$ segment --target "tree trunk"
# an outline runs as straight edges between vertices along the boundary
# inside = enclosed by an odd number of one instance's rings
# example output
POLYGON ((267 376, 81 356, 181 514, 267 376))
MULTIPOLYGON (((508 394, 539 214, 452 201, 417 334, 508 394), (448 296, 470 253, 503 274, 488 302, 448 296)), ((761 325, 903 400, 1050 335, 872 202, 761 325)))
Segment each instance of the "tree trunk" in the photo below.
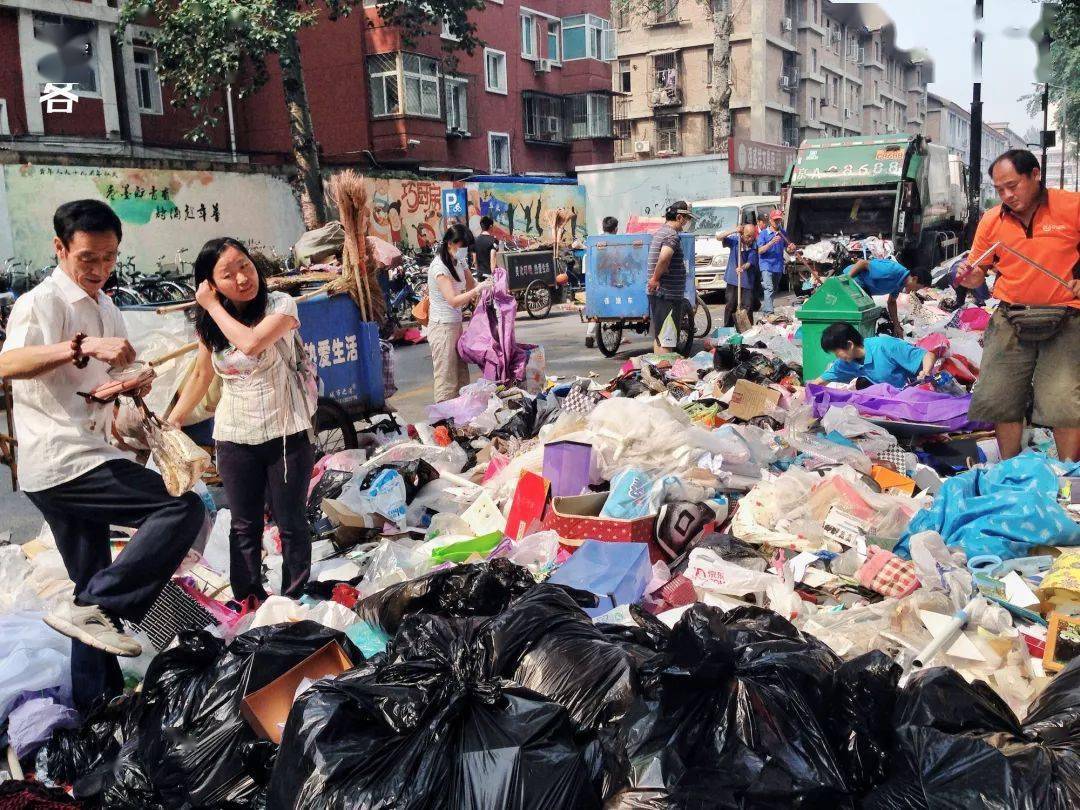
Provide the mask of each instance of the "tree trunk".
POLYGON ((286 105, 288 110, 290 131, 294 159, 297 169, 301 195, 301 211, 305 226, 309 230, 319 227, 325 223, 326 213, 324 192, 319 160, 300 56, 299 43, 294 34, 286 38, 279 56, 286 105))
POLYGON ((712 79, 709 102, 712 119, 712 135, 713 151, 724 155, 728 154, 728 141, 730 133, 730 104, 731 92, 730 69, 731 48, 730 42, 733 26, 732 13, 728 0, 711 0, 713 28, 712 79))

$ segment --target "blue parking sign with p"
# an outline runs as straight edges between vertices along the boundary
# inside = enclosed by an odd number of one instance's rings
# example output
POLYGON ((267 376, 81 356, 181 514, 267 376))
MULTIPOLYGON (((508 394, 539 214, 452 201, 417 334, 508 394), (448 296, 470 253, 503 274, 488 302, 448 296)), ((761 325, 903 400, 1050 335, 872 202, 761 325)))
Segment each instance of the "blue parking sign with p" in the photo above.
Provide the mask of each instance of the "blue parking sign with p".
POLYGON ((467 224, 467 191, 463 188, 442 189, 442 209, 444 221, 448 223, 452 220, 456 219, 463 224, 467 224))

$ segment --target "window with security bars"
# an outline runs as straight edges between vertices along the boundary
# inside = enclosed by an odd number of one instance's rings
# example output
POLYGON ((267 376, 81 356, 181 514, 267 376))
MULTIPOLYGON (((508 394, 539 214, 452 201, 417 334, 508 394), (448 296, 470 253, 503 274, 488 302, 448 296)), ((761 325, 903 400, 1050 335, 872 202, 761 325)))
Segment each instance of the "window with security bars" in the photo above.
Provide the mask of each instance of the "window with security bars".
POLYGON ((631 120, 614 120, 615 148, 615 155, 618 157, 626 157, 634 154, 634 150, 632 124, 631 120))
POLYGON ((375 55, 368 58, 367 63, 372 111, 374 117, 396 115, 401 114, 399 84, 398 53, 375 55))
POLYGON ((658 24, 674 23, 679 21, 679 5, 678 0, 662 0, 653 8, 651 16, 653 23, 658 24))
POLYGON ((661 116, 656 118, 656 137, 658 153, 677 153, 679 149, 679 116, 661 116))
POLYGON ((369 57, 367 64, 373 117, 404 115, 434 118, 442 118, 442 108, 439 65, 437 59, 417 54, 399 52, 369 57))
POLYGON ((613 130, 611 97, 605 94, 595 93, 570 95, 571 138, 576 139, 601 138, 612 138, 613 130))
POLYGON ((468 115, 468 96, 469 84, 468 79, 448 76, 445 80, 446 119, 448 132, 460 135, 466 135, 470 134, 468 115))
POLYGON ((527 140, 548 143, 566 143, 565 119, 565 102, 562 97, 528 93, 522 95, 524 133, 527 140))

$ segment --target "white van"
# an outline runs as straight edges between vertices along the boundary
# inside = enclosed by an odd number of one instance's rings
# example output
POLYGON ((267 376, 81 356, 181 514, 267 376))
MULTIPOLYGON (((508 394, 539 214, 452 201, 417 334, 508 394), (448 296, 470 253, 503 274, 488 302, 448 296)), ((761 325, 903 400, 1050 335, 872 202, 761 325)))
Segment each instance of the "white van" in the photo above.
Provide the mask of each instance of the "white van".
POLYGON ((716 232, 730 230, 738 224, 755 223, 758 215, 764 215, 766 219, 771 211, 780 207, 780 196, 740 196, 691 202, 691 208, 698 218, 694 224, 696 277, 696 290, 703 295, 724 291, 726 287, 724 276, 728 261, 729 249, 714 237, 716 232))

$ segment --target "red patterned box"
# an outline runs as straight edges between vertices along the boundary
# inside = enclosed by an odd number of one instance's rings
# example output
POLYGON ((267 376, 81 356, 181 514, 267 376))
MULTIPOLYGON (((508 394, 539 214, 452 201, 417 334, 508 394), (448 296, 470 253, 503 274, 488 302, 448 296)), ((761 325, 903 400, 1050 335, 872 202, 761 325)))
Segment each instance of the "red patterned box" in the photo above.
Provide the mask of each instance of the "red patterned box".
POLYGON ((555 531, 564 540, 563 545, 574 549, 587 539, 610 542, 636 542, 649 544, 650 562, 663 560, 664 556, 654 539, 656 514, 630 520, 601 517, 600 513, 609 494, 605 492, 568 497, 555 497, 548 503, 543 519, 543 528, 555 531))

